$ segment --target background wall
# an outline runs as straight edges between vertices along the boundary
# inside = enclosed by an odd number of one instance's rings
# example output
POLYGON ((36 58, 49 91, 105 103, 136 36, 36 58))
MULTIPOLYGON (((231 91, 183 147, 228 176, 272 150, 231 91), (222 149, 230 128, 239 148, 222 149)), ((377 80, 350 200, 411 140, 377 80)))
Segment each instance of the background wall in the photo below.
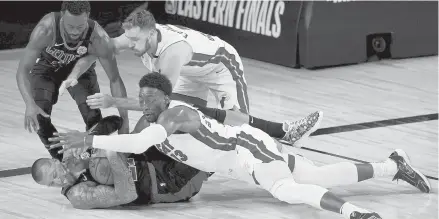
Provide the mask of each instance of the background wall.
MULTIPOLYGON (((184 25, 222 38, 235 47, 242 56, 284 66, 315 68, 366 62, 386 58, 404 58, 433 55, 437 55, 438 47, 438 7, 437 2, 408 1, 352 2, 336 3, 329 2, 273 1, 154 1, 148 2, 148 8, 155 16, 158 22, 184 25)), ((61 2, 0 2, 0 49, 24 48, 34 26, 44 14, 60 9, 61 2)), ((120 23, 130 12, 146 2, 132 1, 110 2, 91 1, 92 10, 91 17, 98 21, 112 37, 122 34, 120 23)))

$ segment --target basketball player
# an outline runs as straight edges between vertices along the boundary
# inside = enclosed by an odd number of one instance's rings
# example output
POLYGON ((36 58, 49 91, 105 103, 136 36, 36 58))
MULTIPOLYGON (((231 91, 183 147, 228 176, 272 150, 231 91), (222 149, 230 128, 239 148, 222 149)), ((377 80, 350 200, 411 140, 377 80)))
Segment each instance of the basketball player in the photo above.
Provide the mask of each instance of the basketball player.
POLYGON ((50 140, 62 142, 51 146, 54 147, 64 146, 65 150, 71 148, 86 148, 90 147, 128 153, 141 153, 153 145, 175 160, 206 172, 219 172, 241 180, 256 184, 268 191, 275 197, 282 201, 290 203, 305 203, 317 208, 342 214, 344 218, 355 219, 371 219, 382 218, 376 213, 370 212, 345 201, 331 193, 326 188, 335 186, 346 185, 376 177, 391 177, 403 180, 416 187, 423 192, 430 193, 430 186, 427 178, 410 165, 407 155, 401 150, 395 150, 386 161, 378 163, 356 164, 345 162, 318 167, 313 165, 308 159, 292 154, 281 154, 279 150, 280 144, 265 133, 246 124, 236 127, 224 125, 207 117, 193 107, 180 101, 170 101, 170 96, 172 92, 172 84, 167 77, 159 73, 151 73, 142 77, 139 83, 140 89, 139 93, 140 103, 144 108, 144 114, 149 122, 154 123, 137 134, 110 136, 93 136, 86 133, 73 132, 60 134, 50 140))
MULTIPOLYGON (((19 64, 16 77, 18 86, 26 106, 24 125, 27 130, 37 132, 43 144, 48 148, 49 143, 48 138, 53 136, 56 129, 52 123, 50 117, 53 105, 58 101, 58 89, 63 86, 67 87, 71 97, 75 100, 87 129, 96 124, 102 117, 100 109, 91 109, 86 103, 86 97, 100 91, 94 67, 95 63, 85 69, 78 68, 76 71, 86 72, 78 78, 69 77, 77 60, 89 54, 98 58, 109 78, 111 91, 114 96, 121 97, 126 97, 126 90, 118 71, 117 65, 110 39, 103 29, 99 26, 97 22, 89 19, 90 5, 88 1, 63 1, 60 12, 53 12, 45 15, 39 22, 34 29, 19 64)), ((126 110, 119 110, 120 115, 124 118, 124 126, 120 129, 120 133, 128 133, 128 115, 126 110)), ((55 150, 48 150, 52 156, 60 160, 62 155, 55 150)))
MULTIPOLYGON (((207 107, 208 92, 213 93, 221 109, 237 111, 227 113, 231 121, 239 120, 266 131, 270 136, 288 141, 295 146, 299 139, 308 137, 304 133, 312 133, 311 128, 317 128, 318 124, 307 124, 308 120, 300 120, 299 123, 286 121, 282 123, 277 123, 265 120, 249 115, 249 99, 247 93, 247 86, 244 74, 243 64, 238 53, 231 45, 217 37, 196 31, 185 27, 157 24, 152 14, 145 10, 136 10, 129 15, 123 24, 125 34, 112 39, 115 48, 118 53, 123 50, 129 49, 139 56, 149 72, 159 72, 169 77, 173 86, 173 92, 171 99, 184 101, 199 107, 207 107), (307 126, 306 130, 299 129, 307 126)), ((112 97, 101 94, 90 95, 87 102, 92 109, 99 108, 105 108, 113 106, 120 108, 139 110, 138 100, 132 99, 109 99, 112 97)), ((92 64, 92 60, 82 59, 77 64, 88 66, 92 64)))
MULTIPOLYGON (((81 209, 105 208, 129 204, 143 205, 147 204, 186 201, 197 194, 200 190, 203 182, 207 179, 208 174, 171 159, 156 150, 150 150, 140 155, 116 153, 105 150, 102 157, 102 150, 88 151, 88 156, 79 158, 69 157, 62 163, 56 159, 42 158, 35 161, 31 171, 33 179, 38 183, 43 185, 63 188, 61 192, 71 203, 73 207, 81 209), (108 159, 108 163, 103 165, 101 158, 108 159)), ((115 116, 110 116, 103 119, 91 130, 93 135, 107 135, 112 133, 122 126, 122 118, 115 116)), ((143 117, 137 124, 133 133, 139 133, 146 125, 143 117)))

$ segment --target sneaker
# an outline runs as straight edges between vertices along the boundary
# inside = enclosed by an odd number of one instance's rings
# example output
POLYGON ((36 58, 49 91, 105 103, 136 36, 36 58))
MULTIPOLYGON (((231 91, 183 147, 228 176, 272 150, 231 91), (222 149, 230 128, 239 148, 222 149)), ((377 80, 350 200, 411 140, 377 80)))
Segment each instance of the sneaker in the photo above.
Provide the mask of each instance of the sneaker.
POLYGON ((382 219, 381 216, 380 216, 376 213, 362 213, 355 211, 351 213, 350 218, 351 219, 382 219))
POLYGON ((290 142, 293 146, 297 147, 301 147, 298 143, 299 140, 309 137, 310 134, 317 130, 321 121, 323 117, 323 112, 319 111, 317 111, 313 113, 300 120, 292 122, 286 121, 283 124, 283 129, 286 133, 282 140, 290 142))
POLYGON ((419 171, 417 169, 413 168, 411 164, 408 156, 404 151, 400 149, 397 149, 388 157, 393 160, 397 165, 398 170, 393 179, 394 182, 394 180, 398 180, 400 179, 414 186, 424 193, 429 193, 431 189, 430 183, 429 182, 425 175, 424 175, 419 171))

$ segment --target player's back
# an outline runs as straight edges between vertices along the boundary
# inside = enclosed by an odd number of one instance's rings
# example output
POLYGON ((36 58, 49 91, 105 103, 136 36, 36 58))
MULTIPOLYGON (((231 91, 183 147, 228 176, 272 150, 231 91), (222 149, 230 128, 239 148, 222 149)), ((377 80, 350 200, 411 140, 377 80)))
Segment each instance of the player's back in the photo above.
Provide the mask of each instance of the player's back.
POLYGON ((146 54, 142 56, 142 60, 145 66, 154 71, 157 71, 156 66, 158 64, 158 60, 160 56, 169 46, 182 41, 187 43, 191 46, 193 53, 191 61, 182 67, 181 74, 182 76, 197 77, 211 73, 218 68, 222 68, 221 59, 224 58, 225 46, 225 42, 218 37, 209 35, 189 28, 180 26, 167 24, 168 25, 157 24, 156 27, 159 32, 158 35, 158 46, 155 55, 152 59, 146 54))
POLYGON ((191 133, 177 134, 170 135, 164 143, 156 146, 159 150, 176 160, 203 171, 210 172, 228 172, 230 168, 236 164, 236 154, 235 150, 237 138, 238 128, 224 125, 213 119, 207 117, 199 111, 192 107, 180 101, 171 101, 170 108, 183 105, 196 110, 199 114, 201 122, 200 128, 195 132, 191 133))

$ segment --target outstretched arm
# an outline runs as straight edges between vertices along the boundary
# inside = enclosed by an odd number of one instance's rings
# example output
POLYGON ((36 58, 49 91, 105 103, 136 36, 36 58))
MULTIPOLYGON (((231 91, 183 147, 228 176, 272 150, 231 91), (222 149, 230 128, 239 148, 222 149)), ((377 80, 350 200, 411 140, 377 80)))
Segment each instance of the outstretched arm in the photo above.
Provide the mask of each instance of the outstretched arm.
POLYGON ((114 186, 101 185, 91 184, 87 182, 79 184, 70 189, 66 195, 73 207, 81 209, 107 208, 129 203, 133 201, 138 197, 132 176, 127 166, 127 163, 124 155, 115 152, 107 151, 106 155, 112 171, 114 180, 114 186))
POLYGON ((152 146, 164 142, 168 136, 174 133, 175 131, 183 129, 187 132, 198 129, 198 126, 188 126, 187 124, 198 121, 194 115, 195 111, 186 107, 175 107, 167 110, 160 115, 156 123, 157 124, 152 124, 136 134, 107 136, 86 136, 86 144, 96 148, 128 153, 142 153, 152 146))

